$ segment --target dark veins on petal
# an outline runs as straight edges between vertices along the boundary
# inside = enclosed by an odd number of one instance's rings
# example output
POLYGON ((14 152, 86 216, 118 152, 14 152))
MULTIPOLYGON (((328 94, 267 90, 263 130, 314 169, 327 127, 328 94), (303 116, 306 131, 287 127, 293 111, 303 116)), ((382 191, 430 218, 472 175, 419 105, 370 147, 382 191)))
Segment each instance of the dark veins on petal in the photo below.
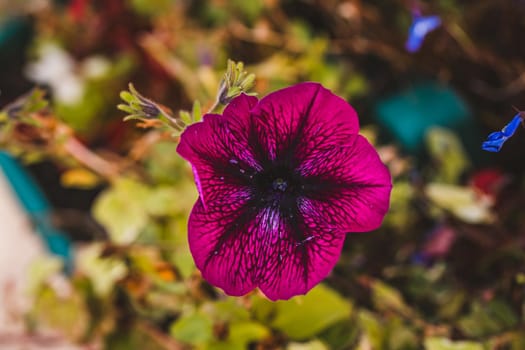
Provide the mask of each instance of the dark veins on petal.
MULTIPOLYGON (((285 125, 283 120, 278 118, 272 118, 275 124, 268 126, 269 130, 262 131, 262 133, 273 130, 278 130, 285 133, 286 137, 282 140, 276 140, 276 155, 275 164, 280 165, 288 165, 292 168, 297 168, 300 162, 300 159, 303 154, 299 154, 299 152, 307 152, 308 150, 304 149, 307 144, 306 139, 307 135, 315 135, 314 130, 306 130, 308 124, 307 121, 308 117, 320 91, 320 85, 311 99, 305 110, 297 121, 296 130, 293 130, 295 125, 285 125), (283 123, 281 124, 277 124, 278 119, 283 123)), ((272 109, 271 113, 274 115, 285 115, 284 105, 280 104, 278 111, 274 109, 276 105, 272 105, 272 109)), ((260 122, 264 125, 267 119, 265 116, 258 116, 260 122)))
POLYGON ((225 180, 233 180, 239 183, 250 182, 250 198, 240 210, 231 213, 223 232, 215 244, 215 248, 208 258, 208 263, 223 250, 224 245, 234 240, 248 244, 250 238, 245 236, 260 233, 262 236, 258 251, 254 252, 252 268, 250 272, 254 281, 259 281, 262 273, 257 267, 262 265, 276 270, 275 274, 279 274, 279 262, 283 260, 286 255, 295 255, 300 261, 302 268, 303 278, 306 282, 308 271, 308 253, 306 243, 312 240, 313 236, 307 234, 308 230, 299 211, 298 200, 303 194, 302 178, 291 168, 275 164, 271 164, 261 171, 250 169, 239 160, 231 159, 230 164, 237 166, 235 174, 231 167, 224 168, 225 180), (271 247, 271 249, 279 252, 276 257, 266 252, 264 247, 271 247), (277 264, 269 260, 277 257, 277 264), (294 247, 294 251, 289 251, 289 246, 294 247))

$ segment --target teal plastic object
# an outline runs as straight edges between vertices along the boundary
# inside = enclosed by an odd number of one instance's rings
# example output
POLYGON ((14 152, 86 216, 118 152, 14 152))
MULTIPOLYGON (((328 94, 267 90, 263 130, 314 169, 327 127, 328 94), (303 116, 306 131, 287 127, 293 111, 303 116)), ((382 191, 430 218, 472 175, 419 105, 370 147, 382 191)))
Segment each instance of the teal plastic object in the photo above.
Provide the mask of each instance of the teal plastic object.
MULTIPOLYGON (((0 50, 18 51, 24 48, 26 44, 31 36, 32 32, 31 25, 30 21, 24 17, 13 17, 0 20, 0 50)), ((9 52, 4 51, 3 54, 9 56, 9 52)))
POLYGON ((412 88, 383 100, 377 105, 375 110, 378 122, 382 127, 386 128, 405 150, 416 155, 423 149, 424 136, 430 126, 439 126, 449 128, 460 134, 474 125, 470 110, 462 99, 450 88, 434 82, 416 85, 412 88))
POLYGON ((12 157, 4 152, 0 151, 0 168, 9 182, 21 205, 27 213, 36 227, 37 231, 41 236, 47 247, 50 252, 62 258, 66 270, 70 271, 72 267, 72 257, 71 242, 69 238, 62 232, 53 227, 50 217, 52 212, 52 208, 43 193, 25 169, 12 157))

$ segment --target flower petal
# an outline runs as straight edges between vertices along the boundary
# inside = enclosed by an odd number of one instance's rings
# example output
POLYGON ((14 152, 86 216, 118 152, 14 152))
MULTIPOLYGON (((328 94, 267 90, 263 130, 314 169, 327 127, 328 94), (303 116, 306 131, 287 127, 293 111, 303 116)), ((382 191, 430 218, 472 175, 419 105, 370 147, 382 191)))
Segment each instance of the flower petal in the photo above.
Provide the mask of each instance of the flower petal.
POLYGON ((441 25, 441 20, 439 16, 415 16, 409 30, 409 34, 405 46, 408 51, 413 53, 420 49, 427 34, 436 29, 441 25))
POLYGON ((307 82, 295 85, 272 93, 261 99, 258 105, 253 108, 252 113, 258 125, 259 137, 266 153, 271 161, 294 165, 293 163, 310 150, 328 141, 332 144, 345 143, 348 135, 357 134, 359 129, 357 114, 347 102, 323 87, 319 84, 307 82))
POLYGON ((364 137, 360 135, 352 135, 349 139, 347 144, 339 147, 326 147, 320 148, 311 153, 299 167, 300 174, 305 178, 304 193, 306 199, 304 203, 305 210, 321 213, 323 218, 320 222, 335 230, 346 232, 360 232, 373 230, 380 226, 381 222, 389 207, 390 192, 392 187, 391 177, 387 168, 381 161, 377 153, 364 137))
POLYGON ((258 100, 256 97, 247 95, 243 93, 232 100, 226 107, 223 112, 224 116, 232 120, 232 123, 235 124, 245 126, 248 121, 250 121, 250 113, 253 107, 257 104, 258 100))
POLYGON ((490 134, 487 138, 487 140, 482 143, 482 149, 486 151, 493 152, 499 152, 501 149, 503 145, 508 139, 509 137, 505 136, 501 131, 497 131, 490 134))
POLYGON ((242 209, 246 202, 241 197, 238 202, 233 198, 231 207, 209 207, 205 209, 202 203, 199 199, 193 209, 189 219, 188 232, 189 246, 197 267, 208 282, 224 290, 228 295, 239 296, 247 293, 256 287, 254 280, 254 268, 257 264, 255 255, 253 250, 256 245, 256 237, 248 234, 245 230, 246 223, 253 221, 252 213, 247 209, 242 209))
POLYGON ((250 109, 257 102, 257 98, 241 95, 231 102, 232 106, 226 109, 224 115, 205 115, 202 122, 191 125, 185 130, 181 136, 177 151, 180 155, 191 163, 200 197, 205 207, 212 201, 219 201, 227 205, 232 194, 249 186, 250 176, 262 168, 248 146, 248 131, 243 129, 249 127, 250 109), (242 122, 243 117, 246 121, 242 122))
POLYGON ((523 121, 522 112, 517 113, 513 119, 500 131, 493 132, 487 136, 487 140, 483 142, 482 147, 483 150, 491 152, 499 152, 506 141, 511 137, 512 137, 520 125, 523 125, 523 121))
POLYGON ((300 294, 305 294, 327 276, 338 261, 344 243, 345 235, 323 227, 317 223, 321 220, 316 212, 299 213, 293 218, 281 219, 279 226, 279 233, 281 237, 275 243, 263 246, 263 259, 259 259, 258 276, 259 289, 271 300, 285 300, 300 294))
POLYGON ((286 299, 299 294, 304 294, 328 275, 336 263, 341 252, 345 236, 332 230, 320 228, 317 223, 321 220, 316 212, 299 213, 297 206, 293 215, 285 215, 276 207, 259 208, 254 201, 246 201, 241 198, 232 208, 209 207, 205 210, 200 200, 196 204, 189 219, 189 245, 197 266, 206 280, 212 284, 224 290, 226 294, 235 296, 242 295, 259 286, 264 294, 271 300, 286 299))
POLYGON ((501 131, 504 136, 509 137, 513 136, 516 131, 520 125, 523 125, 523 121, 522 112, 517 113, 513 118, 501 131))

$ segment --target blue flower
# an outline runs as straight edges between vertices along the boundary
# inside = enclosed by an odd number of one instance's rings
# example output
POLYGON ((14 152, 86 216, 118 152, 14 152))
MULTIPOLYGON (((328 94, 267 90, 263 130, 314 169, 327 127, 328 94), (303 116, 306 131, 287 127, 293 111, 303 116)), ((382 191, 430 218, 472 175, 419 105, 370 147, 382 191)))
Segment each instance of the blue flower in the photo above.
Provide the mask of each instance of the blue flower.
POLYGON ((405 46, 408 51, 413 53, 419 50, 422 44, 424 39, 428 33, 438 28, 441 24, 441 20, 439 16, 421 16, 417 14, 413 16, 413 21, 410 27, 408 37, 405 46))
POLYGON ((499 152, 501 148, 507 139, 513 136, 519 126, 523 123, 523 119, 522 112, 517 113, 511 121, 501 131, 497 131, 492 133, 488 135, 487 139, 482 145, 482 149, 486 151, 493 152, 499 152))

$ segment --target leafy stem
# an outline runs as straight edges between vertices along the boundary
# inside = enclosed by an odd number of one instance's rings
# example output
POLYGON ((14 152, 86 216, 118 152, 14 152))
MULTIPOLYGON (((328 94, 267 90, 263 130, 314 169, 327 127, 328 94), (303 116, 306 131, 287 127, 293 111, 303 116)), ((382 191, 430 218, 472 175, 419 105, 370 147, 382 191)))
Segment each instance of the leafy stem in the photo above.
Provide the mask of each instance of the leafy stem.
MULTIPOLYGON (((144 96, 137 91, 134 86, 130 83, 127 91, 120 92, 120 97, 126 103, 117 105, 118 110, 119 109, 129 114, 123 120, 137 120, 141 122, 141 126, 148 127, 157 127, 166 128, 173 131, 173 135, 178 136, 184 130, 186 126, 200 120, 202 116, 200 103, 195 101, 191 112, 181 110, 177 116, 168 108, 144 96)), ((255 81, 255 75, 246 71, 242 62, 235 62, 228 59, 226 71, 220 83, 215 101, 206 113, 217 113, 233 99, 243 93, 250 95, 255 95, 249 91, 253 88, 255 81)))

